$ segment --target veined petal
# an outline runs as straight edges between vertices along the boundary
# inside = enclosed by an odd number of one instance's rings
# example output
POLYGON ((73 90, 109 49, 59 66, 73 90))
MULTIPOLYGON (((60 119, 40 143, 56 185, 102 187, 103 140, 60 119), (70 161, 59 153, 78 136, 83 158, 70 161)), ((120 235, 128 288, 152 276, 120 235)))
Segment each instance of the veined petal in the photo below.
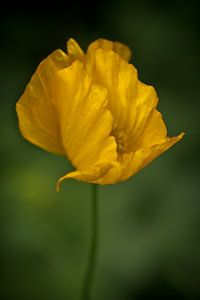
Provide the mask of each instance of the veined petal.
POLYGON ((146 166, 157 157, 166 151, 176 143, 181 140, 184 135, 184 133, 182 133, 175 137, 166 137, 161 143, 155 144, 150 147, 146 147, 138 149, 135 153, 129 154, 125 154, 122 161, 123 161, 122 166, 122 171, 120 180, 124 180, 128 178, 146 166))
POLYGON ((72 63, 76 60, 84 61, 85 57, 85 55, 83 51, 79 45, 74 39, 70 38, 67 42, 67 52, 69 56, 70 63, 72 63))
POLYGON ((115 121, 119 123, 120 127, 124 127, 128 125, 130 121, 130 107, 133 99, 137 92, 137 88, 138 82, 137 73, 136 69, 125 61, 120 58, 117 54, 110 50, 109 51, 101 49, 97 49, 93 56, 93 61, 86 61, 86 69, 93 75, 94 81, 103 86, 108 90, 109 99, 108 106, 114 117, 115 121))
POLYGON ((147 165, 157 157, 167 150, 180 140, 181 140, 184 135, 184 133, 180 133, 177 137, 173 137, 171 138, 167 137, 163 142, 159 144, 155 144, 150 147, 147 147, 141 148, 134 152, 130 153, 125 153, 120 156, 118 160, 119 164, 112 168, 106 173, 104 177, 100 178, 96 183, 103 184, 111 184, 126 180, 130 177, 135 174, 147 165))
POLYGON ((118 42, 114 42, 104 39, 97 39, 96 41, 92 42, 89 46, 87 50, 87 59, 92 59, 92 57, 97 49, 112 50, 116 53, 122 58, 127 61, 129 61, 131 57, 131 51, 129 47, 123 44, 118 42))
POLYGON ((60 137, 60 132, 59 125, 55 111, 52 105, 52 79, 55 73, 56 72, 68 66, 68 57, 62 50, 56 50, 40 63, 35 73, 28 84, 23 95, 17 103, 16 108, 19 121, 19 125, 22 135, 30 142, 46 150, 57 154, 64 155, 64 151, 60 137))
MULTIPOLYGON (((134 117, 130 120, 128 128, 126 132, 128 137, 127 142, 126 149, 128 152, 132 152, 139 148, 140 142, 144 134, 148 135, 149 133, 153 136, 152 128, 151 126, 155 126, 154 131, 157 130, 162 137, 162 139, 166 137, 165 125, 161 119, 161 116, 157 110, 155 109, 158 103, 158 98, 155 89, 151 86, 142 83, 142 82, 138 81, 137 92, 131 106, 131 110, 135 113, 134 117), (157 128, 158 124, 160 127, 160 129, 157 128), (158 122, 156 126, 155 122, 158 122)), ((156 138, 154 133, 154 140, 151 141, 151 145, 157 143, 155 142, 160 142, 160 136, 156 138)), ((148 137, 144 138, 147 139, 148 137)), ((150 141, 150 135, 149 138, 150 141)))
POLYGON ((156 110, 158 99, 154 88, 139 82, 136 68, 128 62, 131 55, 130 49, 121 43, 100 39, 92 43, 85 54, 81 48, 75 40, 71 39, 67 43, 68 55, 60 50, 55 51, 40 64, 16 106, 19 122, 19 126, 23 136, 32 143, 48 151, 67 156, 76 169, 61 177, 56 184, 58 190, 63 180, 70 178, 97 184, 111 184, 125 180, 136 173, 177 142, 183 137, 183 133, 173 138, 167 137, 167 130, 161 114, 156 110))
POLYGON ((155 144, 161 143, 162 142, 166 139, 167 133, 167 129, 161 114, 158 110, 154 109, 151 114, 148 120, 145 128, 143 132, 136 142, 136 147, 138 148, 149 147, 155 144))
POLYGON ((69 159, 76 168, 83 173, 88 173, 88 171, 92 165, 94 170, 97 166, 103 166, 109 164, 117 159, 116 145, 115 138, 110 135, 113 123, 113 118, 107 107, 107 94, 106 89, 94 83, 91 76, 84 70, 81 62, 77 60, 69 67, 56 73, 54 80, 54 97, 56 101, 55 107, 59 116, 62 141, 66 154, 69 159))
POLYGON ((113 133, 117 140, 122 141, 124 149, 129 152, 134 151, 136 142, 143 132, 146 126, 149 117, 153 109, 156 107, 158 100, 156 93, 153 87, 143 84, 138 80, 137 71, 134 66, 121 59, 117 54, 112 51, 108 51, 101 49, 97 49, 93 57, 93 61, 87 63, 86 68, 92 75, 97 83, 107 88, 109 97, 108 106, 114 117, 114 122, 113 133))

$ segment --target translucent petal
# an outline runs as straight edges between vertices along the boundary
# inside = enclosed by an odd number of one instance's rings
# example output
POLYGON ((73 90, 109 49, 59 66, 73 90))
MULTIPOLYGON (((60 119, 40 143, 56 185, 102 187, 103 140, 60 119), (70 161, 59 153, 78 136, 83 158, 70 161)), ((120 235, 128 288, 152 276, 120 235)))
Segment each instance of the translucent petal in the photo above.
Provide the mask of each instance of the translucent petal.
POLYGON ((58 180, 57 185, 57 191, 61 190, 60 189, 60 186, 63 181, 67 179, 75 179, 80 181, 84 181, 90 183, 95 183, 102 179, 110 169, 118 163, 115 162, 108 163, 101 165, 94 165, 90 167, 87 169, 70 172, 65 175, 58 180))
POLYGON ((123 44, 118 42, 114 42, 104 39, 98 39, 90 44, 88 48, 87 53, 88 59, 91 59, 97 49, 112 50, 116 53, 122 58, 128 61, 130 60, 131 56, 131 51, 129 47, 123 44))
POLYGON ((127 62, 131 55, 130 49, 121 43, 100 39, 94 42, 89 46, 86 55, 75 40, 71 39, 67 43, 68 55, 60 50, 56 50, 41 63, 26 88, 16 107, 19 120, 19 126, 24 138, 44 149, 57 154, 66 155, 75 167, 75 171, 67 173, 58 180, 57 190, 63 180, 70 178, 93 183, 104 184, 110 184, 125 180, 136 173, 177 142, 183 137, 183 133, 176 137, 171 138, 167 137, 167 130, 161 114, 156 110, 158 99, 154 88, 139 82, 136 68, 127 62))
POLYGON ((141 148, 134 152, 122 154, 118 159, 119 164, 112 168, 108 170, 104 177, 99 178, 96 183, 103 184, 111 184, 126 180, 130 177, 135 174, 147 165, 153 160, 171 147, 180 140, 181 140, 184 134, 185 133, 182 133, 176 137, 172 137, 172 138, 167 137, 163 142, 159 144, 155 144, 150 147, 147 147, 141 148))
POLYGON ((135 146, 136 140, 140 137, 144 130, 151 112, 156 106, 158 101, 156 93, 153 87, 143 84, 138 80, 137 71, 134 66, 121 59, 118 55, 112 51, 107 51, 102 49, 98 49, 92 59, 94 60, 87 63, 86 68, 92 75, 97 83, 105 87, 108 91, 109 98, 108 107, 114 117, 113 135, 115 136, 119 144, 122 143, 125 150, 129 152, 135 150, 135 146))
POLYGON ((68 66, 68 56, 60 50, 56 50, 41 62, 26 88, 24 93, 18 102, 16 106, 19 122, 19 126, 22 134, 27 140, 40 147, 56 154, 64 155, 64 151, 60 137, 60 131, 58 121, 52 103, 52 79, 54 76, 55 72, 68 66))
POLYGON ((95 53, 93 57, 93 61, 87 62, 86 68, 92 75, 95 81, 99 84, 105 87, 108 91, 109 97, 109 101, 108 106, 112 113, 116 121, 120 124, 129 123, 129 118, 130 106, 133 99, 137 91, 137 87, 138 81, 137 76, 137 72, 135 68, 122 59, 112 51, 107 51, 102 49, 98 49, 95 53))
POLYGON ((120 180, 124 180, 128 178, 146 166, 152 161, 164 152, 166 151, 176 143, 181 140, 184 134, 185 133, 182 133, 175 137, 168 137, 161 143, 152 145, 151 147, 146 147, 138 149, 135 153, 131 154, 128 154, 124 156, 122 166, 122 171, 120 180))
POLYGON ((138 139, 136 145, 138 148, 151 146, 155 144, 157 144, 163 142, 165 139, 167 135, 167 129, 163 119, 161 113, 155 109, 154 109, 151 114, 149 118, 143 133, 138 139))
POLYGON ((60 127, 63 146, 67 156, 75 167, 79 170, 87 173, 91 166, 95 169, 98 166, 103 166, 116 160, 117 156, 115 138, 110 135, 113 123, 113 118, 107 107, 107 92, 104 88, 93 83, 91 76, 84 70, 81 61, 76 61, 69 67, 56 73, 54 80, 54 98, 56 99, 56 103, 55 107, 57 111, 60 122, 60 127))
POLYGON ((154 88, 151 86, 142 83, 142 82, 138 81, 137 92, 131 106, 130 110, 132 113, 133 119, 130 118, 128 129, 126 132, 128 137, 127 140, 126 149, 128 152, 132 152, 144 145, 140 142, 142 139, 145 144, 148 139, 150 144, 146 145, 148 146, 160 142, 160 135, 162 135, 162 139, 166 137, 166 129, 164 124, 161 118, 162 117, 159 112, 155 109, 158 102, 158 98, 154 88), (159 136, 155 137, 155 134, 159 132, 159 136))

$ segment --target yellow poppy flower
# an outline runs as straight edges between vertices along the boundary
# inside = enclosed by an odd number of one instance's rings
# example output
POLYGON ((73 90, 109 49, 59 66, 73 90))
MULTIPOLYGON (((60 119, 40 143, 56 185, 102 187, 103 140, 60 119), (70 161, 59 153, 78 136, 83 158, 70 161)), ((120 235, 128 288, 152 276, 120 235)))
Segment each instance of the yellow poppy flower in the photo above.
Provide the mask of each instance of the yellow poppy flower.
POLYGON ((156 108, 158 99, 154 88, 139 81, 136 68, 128 62, 131 56, 131 52, 129 48, 121 43, 100 39, 92 43, 85 54, 75 40, 71 39, 67 42, 67 54, 60 50, 56 50, 41 62, 26 88, 16 107, 21 132, 25 139, 38 146, 53 153, 66 156, 77 170, 68 173, 59 179, 57 185, 58 190, 62 181, 68 178, 73 178, 83 181, 99 184, 111 184, 125 180, 136 173, 182 138, 183 133, 171 138, 167 136, 167 130, 161 115, 156 108))

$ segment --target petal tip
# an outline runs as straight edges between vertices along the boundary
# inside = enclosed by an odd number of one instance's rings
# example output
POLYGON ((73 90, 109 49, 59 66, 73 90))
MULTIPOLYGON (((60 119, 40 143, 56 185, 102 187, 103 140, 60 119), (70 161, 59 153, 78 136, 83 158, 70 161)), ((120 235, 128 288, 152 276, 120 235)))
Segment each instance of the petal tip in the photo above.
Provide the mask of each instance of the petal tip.
POLYGON ((77 173, 80 173, 76 171, 71 171, 73 172, 68 173, 65 175, 59 178, 56 184, 56 191, 59 192, 61 188, 61 186, 64 180, 74 178, 76 178, 77 173))
POLYGON ((60 187, 61 183, 59 179, 56 184, 56 192, 59 192, 60 191, 60 187))
POLYGON ((177 142, 181 140, 185 135, 186 133, 185 132, 181 132, 177 137, 175 137, 177 141, 177 142))
POLYGON ((56 184, 56 192, 59 192, 61 188, 62 183, 64 180, 65 179, 69 178, 67 176, 63 176, 59 178, 56 184))
POLYGON ((179 138, 183 138, 186 134, 186 132, 181 132, 179 136, 181 137, 179 138))

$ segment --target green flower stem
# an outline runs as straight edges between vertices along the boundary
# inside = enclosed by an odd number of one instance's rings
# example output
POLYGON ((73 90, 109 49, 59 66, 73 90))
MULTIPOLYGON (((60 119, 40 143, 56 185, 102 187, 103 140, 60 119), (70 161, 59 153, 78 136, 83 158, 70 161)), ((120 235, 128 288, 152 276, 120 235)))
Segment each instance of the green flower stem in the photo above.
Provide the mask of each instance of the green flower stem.
POLYGON ((91 227, 91 241, 89 257, 87 269, 84 282, 83 289, 82 300, 91 300, 92 285, 94 277, 94 275, 96 264, 97 247, 98 241, 98 189, 96 184, 92 184, 92 206, 91 227))

